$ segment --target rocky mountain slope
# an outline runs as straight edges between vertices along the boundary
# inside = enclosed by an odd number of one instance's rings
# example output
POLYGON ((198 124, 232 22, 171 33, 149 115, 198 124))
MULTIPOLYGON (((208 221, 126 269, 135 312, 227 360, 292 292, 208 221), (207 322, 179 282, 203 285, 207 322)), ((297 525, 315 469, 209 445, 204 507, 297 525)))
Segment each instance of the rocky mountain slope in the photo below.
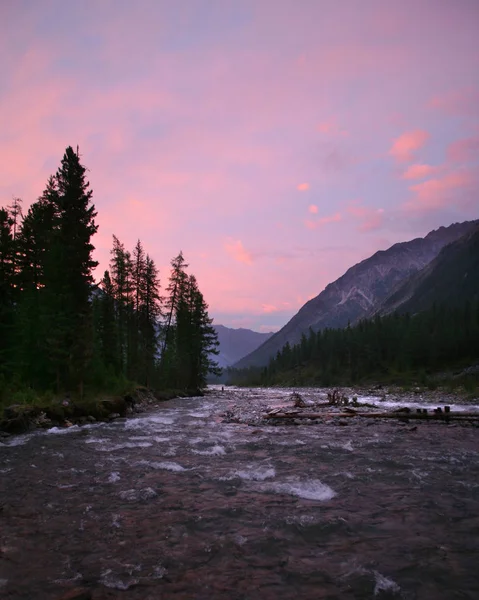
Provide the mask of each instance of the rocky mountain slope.
POLYGON ((479 298, 479 224, 474 229, 441 250, 438 256, 423 269, 412 276, 389 296, 373 314, 385 315, 395 311, 414 314, 431 308, 434 303, 439 304, 454 305, 461 304, 468 299, 473 300, 479 298))
POLYGON ((303 333, 307 334, 310 327, 315 331, 329 327, 341 328, 347 326, 348 322, 352 324, 374 312, 399 285, 421 270, 433 260, 446 245, 455 241, 479 225, 479 221, 472 221, 439 228, 431 232, 423 238, 417 238, 408 242, 398 243, 384 251, 379 251, 369 258, 351 267, 342 277, 330 284, 317 296, 305 304, 299 311, 285 326, 259 347, 234 365, 238 368, 266 365, 271 357, 288 342, 293 345, 299 342, 303 333))
POLYGON ((216 357, 212 357, 222 368, 230 366, 245 356, 253 351, 273 335, 273 333, 261 333, 242 328, 236 329, 226 327, 222 325, 213 325, 218 335, 219 347, 220 354, 216 357))

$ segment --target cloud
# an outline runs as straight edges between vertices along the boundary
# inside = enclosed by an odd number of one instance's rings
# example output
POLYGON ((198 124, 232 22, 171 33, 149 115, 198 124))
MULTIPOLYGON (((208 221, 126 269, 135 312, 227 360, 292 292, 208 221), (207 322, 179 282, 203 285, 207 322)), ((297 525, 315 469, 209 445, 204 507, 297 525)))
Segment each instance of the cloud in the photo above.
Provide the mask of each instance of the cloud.
POLYGON ((362 206, 355 203, 347 208, 348 213, 359 223, 357 229, 361 232, 366 232, 379 229, 382 225, 384 217, 384 209, 380 208, 378 209, 362 206))
POLYGON ((307 219, 305 222, 305 226, 309 229, 313 230, 323 226, 327 224, 332 223, 338 222, 342 220, 342 215, 338 212, 332 215, 323 217, 315 220, 311 219, 307 219))
POLYGON ((441 177, 430 179, 424 182, 411 186, 410 189, 415 197, 404 204, 404 209, 409 212, 419 212, 432 211, 445 206, 452 202, 459 203, 464 201, 463 192, 474 192, 478 182, 477 174, 473 171, 468 169, 460 169, 446 174, 441 177))
POLYGON ((308 209, 308 211, 312 214, 317 214, 318 212, 318 207, 316 205, 312 204, 311 204, 308 209))
POLYGON ((328 120, 324 121, 319 124, 317 128, 319 133, 333 137, 346 137, 350 134, 346 131, 339 126, 336 118, 334 116, 328 120))
POLYGON ((441 95, 435 96, 429 101, 428 106, 448 115, 455 116, 477 117, 479 114, 479 88, 468 87, 460 90, 452 90, 441 95))
POLYGON ((310 185, 307 183, 302 183, 298 185, 297 188, 300 191, 306 191, 310 189, 310 185))
POLYGON ((262 304, 262 309, 264 313, 271 313, 276 312, 280 309, 274 305, 270 304, 262 304))
POLYGON ((251 265, 253 261, 251 254, 247 251, 245 249, 241 241, 242 240, 235 240, 231 239, 226 242, 224 246, 227 253, 235 260, 244 264, 251 265))
POLYGON ((422 179, 432 175, 439 170, 439 167, 425 164, 413 164, 408 167, 401 177, 404 179, 422 179))
POLYGON ((406 162, 414 160, 414 155, 416 151, 423 147, 430 137, 429 133, 423 130, 415 130, 404 133, 394 140, 393 144, 388 153, 393 156, 398 162, 406 162))
POLYGON ((473 162, 479 158, 479 136, 475 137, 471 137, 466 139, 458 140, 450 144, 447 149, 447 158, 449 162, 456 163, 462 163, 473 162))

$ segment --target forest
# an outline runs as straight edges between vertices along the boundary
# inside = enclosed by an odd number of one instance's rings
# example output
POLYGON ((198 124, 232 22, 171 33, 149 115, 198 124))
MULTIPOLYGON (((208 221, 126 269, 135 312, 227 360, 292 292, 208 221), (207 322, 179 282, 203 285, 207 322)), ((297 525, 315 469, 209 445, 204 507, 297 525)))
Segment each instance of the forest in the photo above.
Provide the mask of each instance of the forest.
MULTIPOLYGON (((415 315, 395 313, 391 315, 361 321, 356 325, 341 329, 310 330, 308 336, 303 334, 300 343, 292 346, 288 343, 270 361, 267 367, 231 370, 227 373, 227 382, 239 385, 291 385, 332 386, 382 382, 402 384, 413 381, 422 385, 436 386, 441 379, 441 373, 459 370, 479 363, 479 301, 474 298, 451 305, 436 305, 415 315)), ((478 378, 477 373, 461 379, 476 387, 478 378)))
POLYGON ((188 266, 181 252, 171 260, 171 268, 166 285, 162 291, 158 269, 139 239, 131 252, 113 235, 110 264, 99 283, 94 282, 93 238, 98 229, 92 191, 86 177, 86 168, 81 164, 79 151, 68 146, 56 174, 50 177, 41 196, 23 213, 21 199, 14 198, 12 204, 0 210, 0 400, 46 394, 73 394, 80 398, 103 390, 114 393, 134 384, 165 390, 171 389, 194 393, 205 387, 207 373, 219 373, 211 356, 217 354, 218 343, 206 303, 194 275, 187 273, 188 266))

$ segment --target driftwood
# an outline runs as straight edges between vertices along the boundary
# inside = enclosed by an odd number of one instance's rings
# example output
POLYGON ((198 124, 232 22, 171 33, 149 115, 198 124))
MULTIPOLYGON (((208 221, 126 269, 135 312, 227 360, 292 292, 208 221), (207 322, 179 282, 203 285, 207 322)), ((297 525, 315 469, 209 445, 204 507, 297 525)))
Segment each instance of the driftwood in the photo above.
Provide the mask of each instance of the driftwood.
POLYGON ((411 419, 422 420, 441 420, 445 421, 454 420, 479 420, 479 413, 465 412, 454 413, 448 412, 417 413, 395 412, 359 412, 349 409, 345 412, 337 413, 317 413, 298 411, 282 411, 278 410, 265 414, 263 418, 270 419, 286 419, 290 418, 295 419, 311 419, 334 418, 360 417, 369 418, 393 418, 403 420, 411 419))

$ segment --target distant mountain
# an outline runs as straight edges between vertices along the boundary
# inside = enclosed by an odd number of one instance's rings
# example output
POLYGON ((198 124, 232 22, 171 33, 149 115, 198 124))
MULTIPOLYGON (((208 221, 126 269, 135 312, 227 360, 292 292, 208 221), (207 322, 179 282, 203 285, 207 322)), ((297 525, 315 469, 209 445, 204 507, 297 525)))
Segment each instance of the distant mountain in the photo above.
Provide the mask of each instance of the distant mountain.
POLYGON ((467 299, 472 300, 479 298, 479 225, 459 239, 443 248, 435 259, 430 262, 425 268, 411 276, 406 282, 401 285, 375 310, 374 314, 385 315, 395 311, 414 314, 431 308, 434 303, 451 306, 463 304, 467 299))
POLYGON ((222 325, 213 325, 216 331, 218 336, 220 354, 214 358, 218 363, 220 367, 228 367, 232 365, 243 357, 250 353, 272 336, 274 333, 261 333, 242 328, 236 329, 226 327, 222 325))
POLYGON ((305 304, 299 311, 285 326, 259 347, 234 365, 238 368, 266 365, 271 357, 288 342, 292 345, 299 342, 303 333, 307 335, 310 327, 315 331, 326 328, 341 328, 353 323, 373 313, 392 292, 413 275, 420 271, 437 256, 444 246, 455 241, 479 225, 479 220, 440 228, 431 232, 423 238, 417 238, 409 242, 397 243, 387 250, 378 252, 352 267, 340 278, 326 287, 320 294, 305 304))

